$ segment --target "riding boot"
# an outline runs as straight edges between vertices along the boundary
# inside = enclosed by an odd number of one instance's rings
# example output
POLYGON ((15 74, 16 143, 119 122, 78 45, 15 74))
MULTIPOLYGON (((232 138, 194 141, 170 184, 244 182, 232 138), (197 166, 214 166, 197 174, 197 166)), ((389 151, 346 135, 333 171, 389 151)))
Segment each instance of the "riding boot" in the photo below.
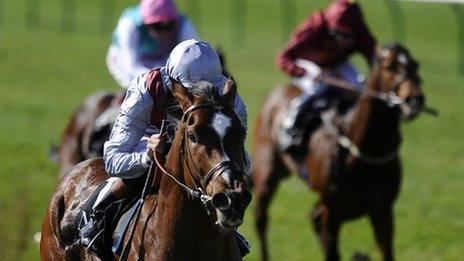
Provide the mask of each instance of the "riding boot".
POLYGON ((240 252, 242 257, 243 257, 250 253, 251 247, 249 243, 243 235, 241 234, 236 230, 234 230, 233 234, 236 241, 239 247, 240 252))
POLYGON ((303 95, 298 97, 291 102, 290 107, 287 112, 282 123, 281 128, 279 134, 279 139, 280 151, 285 152, 294 152, 301 149, 303 141, 307 131, 305 127, 313 120, 317 118, 318 116, 316 112, 312 110, 313 105, 314 101, 314 97, 307 95, 303 95))
POLYGON ((117 197, 113 193, 111 188, 116 181, 116 178, 110 178, 99 186, 93 193, 83 207, 79 224, 79 232, 80 244, 92 251, 96 253, 100 252, 103 248, 105 243, 104 240, 105 216, 106 211, 112 203, 116 201, 117 197))

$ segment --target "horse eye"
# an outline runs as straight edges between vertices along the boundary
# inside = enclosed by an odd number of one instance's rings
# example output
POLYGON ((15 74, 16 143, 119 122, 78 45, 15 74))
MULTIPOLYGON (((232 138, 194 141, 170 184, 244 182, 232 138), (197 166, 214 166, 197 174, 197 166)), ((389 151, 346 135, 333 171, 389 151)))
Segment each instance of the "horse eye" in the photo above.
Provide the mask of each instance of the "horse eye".
POLYGON ((192 141, 190 142, 197 143, 197 137, 195 133, 193 132, 189 132, 187 135, 187 137, 192 141))

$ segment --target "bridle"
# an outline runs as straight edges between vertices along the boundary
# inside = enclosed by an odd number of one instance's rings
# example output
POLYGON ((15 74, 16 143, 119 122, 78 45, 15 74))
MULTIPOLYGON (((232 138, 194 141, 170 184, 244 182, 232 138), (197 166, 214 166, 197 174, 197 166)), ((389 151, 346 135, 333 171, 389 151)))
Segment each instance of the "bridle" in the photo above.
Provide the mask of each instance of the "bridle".
MULTIPOLYGON (((392 87, 388 88, 389 90, 378 91, 374 90, 366 89, 365 92, 368 95, 376 98, 385 102, 389 107, 402 106, 408 106, 406 102, 396 94, 402 84, 409 79, 408 71, 404 68, 402 68, 398 75, 395 78, 392 87)), ((377 84, 381 84, 382 88, 386 84, 382 84, 386 82, 382 74, 380 73, 377 84)), ((377 67, 380 66, 380 62, 377 62, 375 66, 377 67)), ((383 59, 386 57, 382 56, 380 57, 383 59)))
MULTIPOLYGON (((198 199, 206 206, 211 201, 212 197, 206 194, 205 195, 206 188, 210 182, 215 180, 215 179, 223 174, 225 170, 232 170, 235 172, 240 173, 248 185, 251 183, 251 179, 246 172, 235 163, 229 160, 221 161, 214 166, 203 176, 201 175, 202 171, 195 165, 187 140, 188 132, 185 131, 181 141, 181 158, 185 158, 189 175, 194 186, 193 189, 189 187, 177 179, 162 166, 159 156, 155 151, 155 157, 154 155, 155 162, 160 170, 174 181, 194 199, 198 199), (199 178, 201 179, 200 186, 196 183, 193 172, 199 178), (196 171, 192 171, 193 168, 196 171)), ((216 102, 210 102, 192 106, 186 110, 183 114, 179 124, 184 124, 189 121, 191 114, 195 111, 214 108, 219 111, 227 111, 234 119, 236 121, 240 122, 240 120, 233 108, 222 103, 216 102)))

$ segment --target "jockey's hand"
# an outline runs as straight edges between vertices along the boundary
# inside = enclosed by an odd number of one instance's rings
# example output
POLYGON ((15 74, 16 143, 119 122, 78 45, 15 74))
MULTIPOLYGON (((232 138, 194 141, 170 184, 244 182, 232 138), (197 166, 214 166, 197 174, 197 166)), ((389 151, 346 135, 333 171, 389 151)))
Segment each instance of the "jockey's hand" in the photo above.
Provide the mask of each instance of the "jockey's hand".
POLYGON ((315 63, 311 61, 302 59, 296 59, 295 62, 296 65, 306 71, 305 76, 312 80, 314 80, 319 76, 321 75, 322 71, 321 67, 315 63))
POLYGON ((154 158, 154 154, 155 150, 157 153, 163 153, 164 149, 164 141, 165 141, 164 137, 165 135, 158 134, 154 134, 148 139, 147 146, 147 154, 152 161, 154 158))

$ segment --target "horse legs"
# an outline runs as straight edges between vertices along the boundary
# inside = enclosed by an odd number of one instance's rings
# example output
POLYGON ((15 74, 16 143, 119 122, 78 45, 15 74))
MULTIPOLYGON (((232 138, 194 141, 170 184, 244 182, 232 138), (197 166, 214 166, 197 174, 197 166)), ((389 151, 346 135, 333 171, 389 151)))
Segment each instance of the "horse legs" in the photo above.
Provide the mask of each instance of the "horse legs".
POLYGON ((288 176, 288 171, 276 154, 272 153, 273 160, 269 161, 255 161, 253 177, 255 186, 254 190, 255 204, 255 211, 256 227, 260 238, 262 259, 264 261, 270 260, 269 259, 266 234, 268 218, 268 213, 267 213, 269 204, 274 194, 279 183, 284 177, 288 176))
POLYGON ((319 240, 321 236, 322 224, 322 218, 323 208, 319 201, 317 202, 310 213, 309 217, 311 222, 313 226, 314 231, 319 238, 319 240))
POLYGON ((341 222, 335 215, 331 214, 329 210, 326 206, 319 202, 313 209, 311 213, 311 217, 314 229, 319 238, 322 245, 324 249, 325 255, 325 260, 331 261, 340 259, 338 249, 338 239, 341 222))
POLYGON ((392 240, 393 242, 393 231, 394 227, 393 220, 393 215, 392 210, 390 206, 385 209, 378 211, 372 212, 370 215, 370 220, 373 226, 377 243, 382 253, 383 259, 385 261, 389 261, 394 260, 393 255, 392 240))

